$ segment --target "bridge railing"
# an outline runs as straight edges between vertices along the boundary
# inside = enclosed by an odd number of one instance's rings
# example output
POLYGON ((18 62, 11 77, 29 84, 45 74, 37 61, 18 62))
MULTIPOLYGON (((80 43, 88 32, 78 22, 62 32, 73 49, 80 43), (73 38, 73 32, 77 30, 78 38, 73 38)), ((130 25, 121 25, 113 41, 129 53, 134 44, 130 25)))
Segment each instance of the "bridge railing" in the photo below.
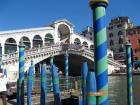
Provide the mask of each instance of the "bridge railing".
MULTIPOLYGON (((82 54, 83 52, 84 56, 86 56, 93 59, 94 55, 93 50, 90 50, 90 49, 80 45, 71 44, 55 44, 50 46, 45 46, 37 48, 35 48, 28 50, 25 51, 25 57, 29 57, 35 55, 33 56, 37 55, 47 53, 49 54, 54 51, 65 51, 65 49, 69 50, 70 51, 76 52, 80 54, 82 54), (68 48, 65 48, 65 45, 67 45, 68 48)), ((13 60, 17 59, 18 61, 18 56, 19 56, 18 52, 14 52, 16 53, 12 53, 3 55, 2 60, 3 58, 3 61, 9 60, 13 60)), ((118 67, 122 66, 122 64, 113 60, 114 59, 108 58, 108 62, 112 64, 113 65, 120 66, 118 67)))

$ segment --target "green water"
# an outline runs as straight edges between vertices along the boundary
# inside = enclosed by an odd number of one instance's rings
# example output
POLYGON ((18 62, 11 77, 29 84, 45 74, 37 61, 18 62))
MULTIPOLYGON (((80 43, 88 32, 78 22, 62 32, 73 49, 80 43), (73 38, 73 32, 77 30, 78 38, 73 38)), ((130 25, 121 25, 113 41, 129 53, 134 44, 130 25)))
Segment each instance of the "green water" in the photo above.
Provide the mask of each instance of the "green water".
MULTIPOLYGON (((127 105, 127 85, 126 76, 110 76, 109 79, 109 102, 110 104, 108 105, 127 105)), ((140 105, 140 76, 133 76, 133 87, 134 101, 134 105, 140 105)))

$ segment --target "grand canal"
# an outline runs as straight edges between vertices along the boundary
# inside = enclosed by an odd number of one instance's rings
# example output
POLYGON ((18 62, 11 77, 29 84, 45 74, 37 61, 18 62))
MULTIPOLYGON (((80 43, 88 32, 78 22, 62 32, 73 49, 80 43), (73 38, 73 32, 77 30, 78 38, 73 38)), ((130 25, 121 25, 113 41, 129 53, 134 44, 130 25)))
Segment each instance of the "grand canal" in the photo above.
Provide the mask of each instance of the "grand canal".
MULTIPOLYGON (((109 101, 110 105, 127 105, 127 85, 126 76, 109 76, 109 101)), ((140 91, 139 93, 140 89, 140 76, 133 76, 133 87, 134 101, 134 105, 140 105, 140 91)))

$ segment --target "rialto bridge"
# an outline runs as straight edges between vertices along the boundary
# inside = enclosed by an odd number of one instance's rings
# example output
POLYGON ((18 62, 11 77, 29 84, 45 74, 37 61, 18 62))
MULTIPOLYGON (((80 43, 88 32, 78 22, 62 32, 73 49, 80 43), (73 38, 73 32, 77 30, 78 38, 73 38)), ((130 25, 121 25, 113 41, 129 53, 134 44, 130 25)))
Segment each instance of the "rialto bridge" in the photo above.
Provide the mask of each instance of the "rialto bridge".
MULTIPOLYGON (((54 62, 62 73, 64 73, 64 68, 65 70, 64 63, 64 57, 66 53, 68 54, 69 58, 69 74, 72 75, 80 75, 81 73, 81 63, 85 61, 88 62, 89 68, 93 68, 94 65, 93 42, 74 32, 74 25, 67 20, 63 19, 65 20, 59 20, 47 26, 39 28, 25 29, 21 30, 17 30, 0 32, 0 39, 2 58, 2 67, 8 71, 8 76, 11 81, 16 81, 18 77, 18 66, 19 62, 18 53, 19 47, 18 49, 19 43, 23 42, 25 46, 25 72, 27 71, 30 65, 31 60, 32 60, 35 66, 35 73, 39 73, 40 68, 39 70, 41 64, 45 62, 49 65, 49 61, 51 56, 54 56, 54 62)), ((108 73, 110 73, 116 68, 125 67, 119 63, 115 61, 114 61, 112 52, 108 50, 108 73)))

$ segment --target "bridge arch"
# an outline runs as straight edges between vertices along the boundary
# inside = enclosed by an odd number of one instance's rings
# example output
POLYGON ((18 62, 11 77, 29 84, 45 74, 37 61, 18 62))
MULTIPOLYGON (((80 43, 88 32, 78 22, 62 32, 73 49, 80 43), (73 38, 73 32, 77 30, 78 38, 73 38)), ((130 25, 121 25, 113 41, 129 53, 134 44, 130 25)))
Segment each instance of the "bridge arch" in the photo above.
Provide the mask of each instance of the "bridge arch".
POLYGON ((40 48, 43 44, 43 41, 41 36, 39 35, 35 35, 33 38, 33 48, 36 48, 40 46, 40 48))
POLYGON ((9 38, 7 39, 6 39, 4 47, 4 50, 5 54, 12 53, 16 52, 17 50, 17 44, 15 39, 13 38, 9 38))
POLYGON ((31 49, 31 43, 29 38, 25 36, 24 36, 20 38, 20 44, 22 40, 25 46, 25 48, 27 51, 30 47, 31 49))
POLYGON ((70 41, 70 29, 68 25, 64 24, 60 24, 58 27, 58 34, 61 42, 65 43, 69 43, 70 41))
POLYGON ((44 42, 45 40, 45 45, 49 45, 54 44, 54 39, 52 34, 48 33, 45 35, 45 37, 44 42))
POLYGON ((81 42, 79 38, 75 38, 74 43, 74 44, 79 45, 81 45, 81 42))
POLYGON ((82 44, 84 47, 88 48, 88 44, 85 40, 82 44))

